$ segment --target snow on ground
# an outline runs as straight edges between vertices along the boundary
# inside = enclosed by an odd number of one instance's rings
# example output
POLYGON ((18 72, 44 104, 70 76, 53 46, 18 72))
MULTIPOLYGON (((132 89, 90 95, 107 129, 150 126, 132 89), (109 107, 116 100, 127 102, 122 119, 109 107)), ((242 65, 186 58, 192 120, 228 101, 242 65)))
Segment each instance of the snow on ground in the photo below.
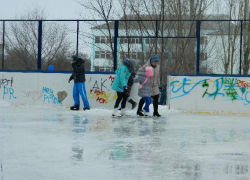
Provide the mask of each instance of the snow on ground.
MULTIPOLYGON (((92 109, 88 111, 71 111, 64 107, 42 107, 20 106, 14 107, 0 101, 0 180, 58 180, 102 180, 173 180, 182 179, 211 180, 250 179, 250 125, 249 116, 196 114, 183 113, 176 110, 169 110, 167 106, 160 106, 159 111, 163 118, 138 118, 134 117, 128 118, 111 118, 112 109, 92 109)), ((136 111, 128 109, 129 114, 134 115, 136 111)))

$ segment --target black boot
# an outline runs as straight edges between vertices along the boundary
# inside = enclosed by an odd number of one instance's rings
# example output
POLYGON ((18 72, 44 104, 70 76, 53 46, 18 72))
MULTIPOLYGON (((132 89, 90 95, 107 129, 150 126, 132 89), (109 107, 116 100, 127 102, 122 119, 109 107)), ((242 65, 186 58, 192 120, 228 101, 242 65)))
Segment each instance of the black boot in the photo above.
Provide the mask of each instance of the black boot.
POLYGON ((72 106, 71 105, 70 110, 79 110, 79 105, 74 105, 76 106, 72 106))
POLYGON ((145 116, 143 112, 138 110, 137 113, 137 115, 141 116, 145 116))
POLYGON ((139 102, 138 109, 138 111, 142 111, 142 108, 145 102, 145 101, 142 97, 139 102))
POLYGON ((90 108, 88 107, 84 107, 83 110, 85 111, 86 110, 90 110, 90 108))
POLYGON ((154 111, 153 116, 160 117, 162 116, 157 112, 155 112, 154 111))
POLYGON ((137 105, 137 103, 131 99, 127 102, 130 102, 132 105, 132 109, 134 109, 137 105))

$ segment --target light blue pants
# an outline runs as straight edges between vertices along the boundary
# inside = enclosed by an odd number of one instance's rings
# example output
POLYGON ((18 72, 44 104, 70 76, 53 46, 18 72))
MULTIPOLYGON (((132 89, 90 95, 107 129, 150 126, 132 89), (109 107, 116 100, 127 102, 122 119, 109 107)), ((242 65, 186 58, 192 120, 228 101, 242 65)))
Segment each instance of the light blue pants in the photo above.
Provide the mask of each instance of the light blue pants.
POLYGON ((77 82, 79 83, 74 83, 73 92, 73 94, 74 104, 75 102, 74 106, 77 105, 81 106, 80 105, 80 102, 79 95, 81 95, 83 103, 85 108, 90 108, 89 103, 87 97, 87 95, 85 87, 85 82, 77 82))
POLYGON ((143 109, 147 112, 149 112, 149 107, 152 102, 152 101, 151 97, 143 97, 141 98, 145 100, 145 105, 143 109))

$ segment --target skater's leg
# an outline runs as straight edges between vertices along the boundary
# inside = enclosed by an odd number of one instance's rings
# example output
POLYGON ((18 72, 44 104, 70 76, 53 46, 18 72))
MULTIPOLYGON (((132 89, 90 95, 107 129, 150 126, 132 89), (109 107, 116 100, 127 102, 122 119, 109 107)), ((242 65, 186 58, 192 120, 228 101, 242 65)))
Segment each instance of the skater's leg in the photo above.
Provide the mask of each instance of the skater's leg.
POLYGON ((128 96, 127 94, 123 93, 122 96, 121 108, 124 109, 126 106, 126 104, 128 96))
POLYGON ((153 106, 154 110, 153 115, 158 117, 162 116, 158 113, 158 103, 159 95, 154 95, 156 96, 152 96, 153 100, 153 106))
POLYGON ((114 108, 118 108, 121 101, 123 97, 123 93, 122 92, 118 92, 117 90, 117 94, 118 98, 117 98, 115 103, 114 108))
POLYGON ((132 107, 133 110, 137 105, 137 103, 131 99, 127 98, 129 99, 128 102, 131 103, 132 107))
POLYGON ((143 98, 145 101, 145 105, 143 109, 146 110, 144 111, 148 113, 149 111, 149 107, 151 103, 151 97, 143 97, 143 98))
POLYGON ((80 95, 81 95, 84 106, 84 109, 89 109, 90 108, 89 103, 87 97, 87 95, 85 87, 85 83, 83 82, 82 82, 78 84, 78 88, 80 95))
POLYGON ((138 109, 138 111, 142 111, 142 108, 145 102, 145 101, 142 97, 139 102, 138 109))
POLYGON ((74 106, 78 105, 79 107, 80 105, 79 93, 77 85, 79 83, 74 83, 73 92, 74 106))
POLYGON ((141 116, 145 116, 144 115, 142 111, 142 108, 145 102, 145 101, 142 97, 139 102, 137 113, 137 115, 141 116))

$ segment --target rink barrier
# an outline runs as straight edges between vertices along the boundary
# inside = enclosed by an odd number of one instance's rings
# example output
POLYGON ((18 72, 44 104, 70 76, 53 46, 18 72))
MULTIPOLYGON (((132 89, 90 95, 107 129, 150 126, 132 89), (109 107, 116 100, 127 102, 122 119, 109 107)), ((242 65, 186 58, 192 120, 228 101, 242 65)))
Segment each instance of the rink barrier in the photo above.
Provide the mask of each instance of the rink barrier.
POLYGON ((193 75, 189 76, 183 75, 169 75, 167 84, 168 104, 169 109, 175 109, 180 110, 184 112, 190 113, 207 114, 211 114, 246 115, 250 115, 250 76, 241 76, 237 75, 233 76, 217 75, 193 75))
MULTIPOLYGON (((39 72, 6 72, 0 71, 0 105, 21 106, 37 106, 64 107, 68 108, 74 104, 73 95, 73 79, 69 84, 68 81, 70 76, 72 72, 62 72, 64 73, 56 72, 45 72, 47 73, 39 72)), ((86 79, 85 84, 87 95, 91 108, 113 108, 115 101, 117 97, 116 93, 111 87, 116 74, 112 73, 86 73, 86 79)), ((138 92, 138 84, 134 84, 131 91, 131 98, 136 101, 139 101, 138 92)), ((81 109, 83 106, 82 101, 80 97, 80 103, 81 109)))

